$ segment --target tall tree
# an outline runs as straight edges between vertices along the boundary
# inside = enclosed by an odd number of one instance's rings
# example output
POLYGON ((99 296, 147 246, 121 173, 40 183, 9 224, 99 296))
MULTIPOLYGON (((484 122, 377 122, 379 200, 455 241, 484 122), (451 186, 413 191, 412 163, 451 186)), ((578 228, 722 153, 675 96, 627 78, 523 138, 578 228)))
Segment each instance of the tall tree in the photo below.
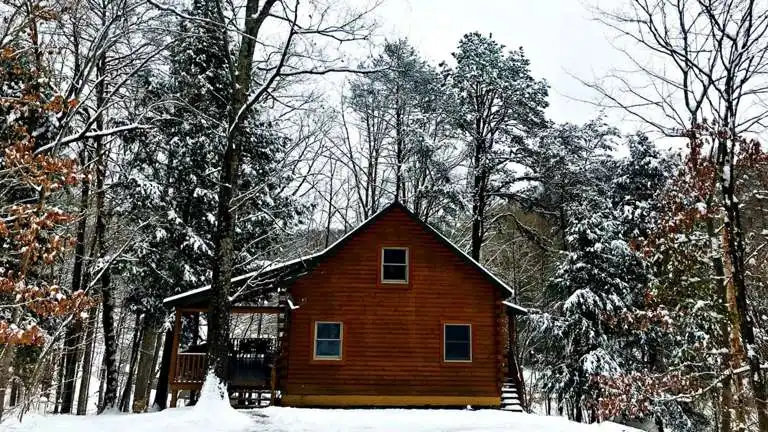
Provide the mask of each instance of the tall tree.
MULTIPOLYGON (((451 171, 457 159, 450 137, 449 108, 453 103, 444 79, 436 70, 420 57, 406 39, 386 42, 381 53, 369 60, 370 68, 378 72, 355 78, 351 82, 348 104, 357 119, 357 126, 367 151, 366 164, 346 163, 363 185, 371 184, 367 191, 358 194, 365 207, 369 189, 376 204, 367 212, 374 211, 378 204, 377 189, 384 189, 383 193, 408 205, 421 217, 427 219, 445 205, 455 204, 457 197, 452 187, 451 171), (368 173, 358 169, 358 165, 366 165, 371 168, 368 173)), ((347 138, 346 143, 349 149, 354 145, 347 138)), ((353 159, 354 153, 346 156, 353 159)))
MULTIPOLYGON (((216 153, 220 155, 216 196, 217 207, 213 217, 216 226, 213 237, 212 278, 212 295, 208 318, 208 366, 212 374, 222 383, 227 383, 227 366, 229 335, 230 282, 235 264, 236 252, 235 237, 240 200, 252 199, 253 194, 238 195, 237 186, 241 181, 244 146, 248 141, 249 124, 268 135, 270 125, 260 107, 268 101, 278 99, 280 92, 291 80, 303 76, 350 70, 342 65, 342 60, 324 45, 324 41, 349 42, 363 39, 368 34, 365 19, 368 10, 354 11, 317 0, 304 4, 297 1, 247 0, 242 8, 230 9, 228 4, 215 0, 202 0, 198 3, 199 15, 191 16, 168 7, 158 6, 199 27, 192 37, 201 39, 212 55, 222 56, 226 65, 221 95, 205 89, 213 97, 220 97, 227 109, 217 119, 222 123, 221 146, 216 153), (273 45, 274 38, 265 38, 261 32, 265 25, 273 25, 279 41, 277 46, 273 45), (340 25, 331 25, 326 21, 329 16, 338 17, 340 25), (261 122, 249 123, 259 117, 261 122)), ((255 154, 253 162, 260 162, 262 155, 255 154)), ((265 189, 257 189, 261 196, 267 195, 265 189)))
POLYGON ((470 176, 467 188, 471 205, 471 256, 476 260, 480 260, 481 248, 486 235, 488 210, 496 193, 507 191, 511 185, 529 178, 528 173, 516 174, 512 168, 513 164, 522 162, 527 152, 526 139, 547 126, 543 111, 547 106, 547 83, 532 78, 529 67, 529 61, 521 50, 505 52, 505 47, 492 39, 477 33, 469 33, 462 37, 453 56, 456 63, 455 68, 445 70, 456 96, 457 105, 453 117, 454 124, 462 133, 466 142, 466 155, 470 176))

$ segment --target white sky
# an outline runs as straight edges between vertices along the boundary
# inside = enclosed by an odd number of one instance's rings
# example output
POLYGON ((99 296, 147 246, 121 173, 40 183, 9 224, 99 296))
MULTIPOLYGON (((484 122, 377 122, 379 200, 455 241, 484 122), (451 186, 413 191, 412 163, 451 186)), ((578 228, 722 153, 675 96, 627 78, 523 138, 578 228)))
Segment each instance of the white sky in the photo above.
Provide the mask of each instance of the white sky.
MULTIPOLYGON (((406 36, 422 55, 436 63, 448 59, 462 35, 472 31, 479 31, 484 34, 492 33, 494 39, 510 48, 523 47, 529 59, 534 77, 546 79, 550 85, 550 106, 547 111, 549 118, 557 122, 569 122, 581 123, 597 116, 599 108, 573 99, 595 100, 596 94, 581 84, 572 75, 588 80, 604 75, 610 68, 619 67, 627 62, 622 55, 611 47, 609 29, 591 19, 592 15, 587 6, 596 0, 386 0, 378 11, 382 34, 394 38, 406 36)), ((611 112, 609 117, 627 120, 623 114, 611 112)))

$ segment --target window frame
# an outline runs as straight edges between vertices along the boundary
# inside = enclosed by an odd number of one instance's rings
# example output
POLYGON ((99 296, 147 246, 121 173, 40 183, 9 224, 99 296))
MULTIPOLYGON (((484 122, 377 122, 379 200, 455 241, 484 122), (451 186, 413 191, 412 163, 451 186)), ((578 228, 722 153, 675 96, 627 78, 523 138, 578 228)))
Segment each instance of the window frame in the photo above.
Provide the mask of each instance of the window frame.
MULTIPOLYGON (((329 361, 334 362, 343 361, 344 349, 344 323, 341 321, 326 321, 318 320, 314 321, 313 330, 313 339, 312 354, 313 352, 312 360, 322 362, 329 361), (320 324, 339 324, 339 356, 318 356, 317 352, 318 330, 320 324)), ((335 339, 319 339, 322 340, 337 340, 335 339)))
POLYGON ((473 362, 474 354, 473 333, 472 324, 467 322, 442 322, 442 362, 446 364, 470 364, 473 362), (446 359, 447 349, 447 343, 448 343, 446 330, 448 326, 461 326, 468 327, 469 331, 469 359, 456 360, 454 359, 446 359))
POLYGON ((380 263, 379 270, 380 274, 379 281, 381 284, 396 285, 408 285, 410 282, 410 252, 408 247, 398 246, 382 246, 380 249, 380 263), (405 268, 405 279, 385 279, 384 275, 385 259, 385 250, 400 250, 405 252, 405 264, 393 263, 386 264, 386 265, 397 266, 401 266, 405 268))

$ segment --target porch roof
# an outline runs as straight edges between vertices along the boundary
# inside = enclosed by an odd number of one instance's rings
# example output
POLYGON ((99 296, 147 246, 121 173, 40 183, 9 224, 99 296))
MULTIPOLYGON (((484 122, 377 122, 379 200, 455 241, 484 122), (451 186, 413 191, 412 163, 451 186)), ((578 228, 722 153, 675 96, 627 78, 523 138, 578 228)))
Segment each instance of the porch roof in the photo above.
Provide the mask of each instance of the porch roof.
MULTIPOLYGON (((232 278, 231 285, 233 292, 230 297, 230 301, 235 305, 249 305, 255 303, 260 304, 265 303, 264 299, 271 294, 275 293, 280 286, 289 283, 302 275, 309 269, 318 254, 313 254, 290 261, 268 265, 258 270, 232 278)), ((165 298, 163 302, 166 306, 173 307, 207 306, 210 300, 211 285, 206 286, 165 298)))

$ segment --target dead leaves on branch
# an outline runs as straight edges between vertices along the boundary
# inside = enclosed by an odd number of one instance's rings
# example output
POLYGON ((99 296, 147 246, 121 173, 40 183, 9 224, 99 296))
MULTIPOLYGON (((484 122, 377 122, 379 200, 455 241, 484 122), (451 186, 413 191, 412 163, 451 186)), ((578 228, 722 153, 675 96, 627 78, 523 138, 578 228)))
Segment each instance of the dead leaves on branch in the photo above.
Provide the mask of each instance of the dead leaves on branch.
POLYGON ((45 342, 45 333, 36 323, 41 319, 74 316, 79 319, 80 315, 97 303, 83 291, 69 292, 42 275, 56 275, 56 266, 67 250, 74 246, 74 239, 69 232, 70 224, 77 218, 56 206, 57 194, 80 183, 82 176, 73 158, 61 156, 52 151, 36 153, 38 132, 29 133, 29 129, 42 127, 56 129, 56 117, 74 104, 59 96, 45 96, 40 90, 41 82, 36 73, 24 68, 24 64, 18 53, 5 47, 0 53, 0 76, 14 79, 15 89, 9 94, 0 95, 0 111, 10 114, 2 137, 3 153, 0 181, 4 188, 4 198, 12 198, 0 207, 0 240, 8 269, 0 269, 0 295, 10 301, 5 305, 21 311, 14 320, 0 320, 0 345, 38 345, 45 342))
POLYGON ((40 346, 44 344, 45 340, 44 334, 37 325, 31 325, 24 329, 20 328, 14 324, 9 324, 5 321, 0 320, 0 345, 29 345, 40 346))

